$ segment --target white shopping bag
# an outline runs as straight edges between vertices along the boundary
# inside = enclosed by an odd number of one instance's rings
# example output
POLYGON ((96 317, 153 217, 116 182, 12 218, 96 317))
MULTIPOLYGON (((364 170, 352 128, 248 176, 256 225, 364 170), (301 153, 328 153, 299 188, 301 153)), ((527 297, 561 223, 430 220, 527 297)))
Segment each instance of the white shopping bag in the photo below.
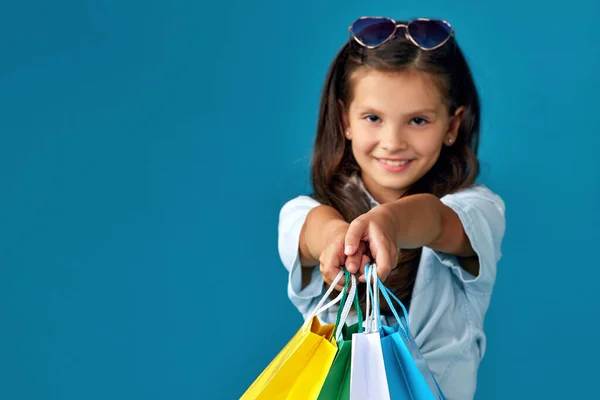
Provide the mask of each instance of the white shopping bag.
POLYGON ((380 322, 379 315, 379 289, 377 283, 376 268, 368 268, 366 275, 367 280, 365 332, 353 334, 350 391, 350 400, 390 400, 390 397, 381 344, 381 337, 379 331, 380 322), (370 304, 371 295, 373 299, 373 305, 372 310, 370 304), (371 280, 374 273, 375 281, 371 280))

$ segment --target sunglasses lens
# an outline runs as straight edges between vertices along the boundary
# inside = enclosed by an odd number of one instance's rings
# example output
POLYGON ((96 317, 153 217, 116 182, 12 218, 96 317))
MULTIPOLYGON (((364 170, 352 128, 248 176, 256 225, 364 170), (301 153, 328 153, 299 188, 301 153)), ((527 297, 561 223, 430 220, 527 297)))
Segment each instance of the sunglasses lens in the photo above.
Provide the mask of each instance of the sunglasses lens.
POLYGON ((355 37, 367 46, 375 46, 380 44, 390 37, 394 32, 396 28, 396 24, 389 19, 383 18, 363 18, 363 19, 356 20, 352 26, 352 31, 355 37))
POLYGON ((452 31, 449 25, 442 21, 436 20, 417 20, 410 22, 407 29, 409 34, 418 45, 426 49, 430 49, 435 47, 442 43, 450 36, 452 31))

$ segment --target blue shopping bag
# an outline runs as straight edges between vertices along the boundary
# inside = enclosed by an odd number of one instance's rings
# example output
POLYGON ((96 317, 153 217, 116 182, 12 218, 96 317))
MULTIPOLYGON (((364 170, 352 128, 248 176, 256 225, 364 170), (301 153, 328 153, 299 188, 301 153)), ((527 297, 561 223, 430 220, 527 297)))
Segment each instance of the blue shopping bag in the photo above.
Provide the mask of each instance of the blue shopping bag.
POLYGON ((446 400, 444 395, 421 352, 411 336, 408 320, 408 313, 402 302, 377 278, 379 288, 397 322, 394 327, 385 326, 380 323, 380 328, 381 343, 389 391, 391 400, 446 400), (403 313, 402 318, 398 315, 390 296, 396 301, 401 308, 403 313))

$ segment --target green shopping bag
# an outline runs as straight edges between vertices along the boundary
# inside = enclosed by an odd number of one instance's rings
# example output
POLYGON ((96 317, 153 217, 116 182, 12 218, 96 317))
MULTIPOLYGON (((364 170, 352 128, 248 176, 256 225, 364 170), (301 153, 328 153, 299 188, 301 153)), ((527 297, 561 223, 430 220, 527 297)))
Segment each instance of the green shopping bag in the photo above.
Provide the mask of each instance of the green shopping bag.
MULTIPOLYGON (((319 395, 318 400, 349 400, 350 387, 351 365, 352 335, 355 333, 363 332, 363 319, 358 300, 358 291, 355 292, 354 299, 354 303, 358 316, 358 322, 348 327, 343 319, 342 321, 342 314, 347 316, 347 312, 343 313, 340 306, 337 317, 336 326, 340 337, 336 336, 338 351, 321 390, 319 395)), ((346 270, 346 287, 351 279, 355 279, 353 275, 350 279, 350 275, 346 270)), ((345 297, 348 290, 344 290, 344 296, 339 304, 346 304, 345 297)))

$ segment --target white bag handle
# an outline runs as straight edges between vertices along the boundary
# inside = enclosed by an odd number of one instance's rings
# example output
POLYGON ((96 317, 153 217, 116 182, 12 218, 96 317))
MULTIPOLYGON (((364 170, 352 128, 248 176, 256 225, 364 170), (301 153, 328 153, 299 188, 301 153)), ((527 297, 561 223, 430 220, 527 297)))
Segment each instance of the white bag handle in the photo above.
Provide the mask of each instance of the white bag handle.
POLYGON ((375 264, 370 265, 372 266, 367 265, 365 277, 366 279, 366 302, 365 333, 371 333, 378 332, 380 323, 379 318, 379 290, 377 270, 375 264))
POLYGON ((366 294, 365 318, 364 322, 365 334, 368 333, 370 324, 371 312, 371 291, 372 293, 370 278, 370 273, 371 267, 367 264, 365 272, 366 294))
POLYGON ((340 271, 328 289, 319 302, 313 310, 307 317, 305 321, 304 327, 307 328, 313 318, 322 312, 328 309, 339 302, 343 296, 343 292, 340 292, 338 296, 333 300, 323 306, 323 305, 335 288, 341 279, 344 275, 344 271, 340 271))
POLYGON ((347 298, 339 320, 337 328, 335 337, 337 342, 340 340, 342 332, 343 327, 346 322, 348 316, 353 303, 354 302, 357 289, 357 284, 355 275, 351 273, 350 277, 351 281, 350 282, 350 287, 348 291, 347 298))

